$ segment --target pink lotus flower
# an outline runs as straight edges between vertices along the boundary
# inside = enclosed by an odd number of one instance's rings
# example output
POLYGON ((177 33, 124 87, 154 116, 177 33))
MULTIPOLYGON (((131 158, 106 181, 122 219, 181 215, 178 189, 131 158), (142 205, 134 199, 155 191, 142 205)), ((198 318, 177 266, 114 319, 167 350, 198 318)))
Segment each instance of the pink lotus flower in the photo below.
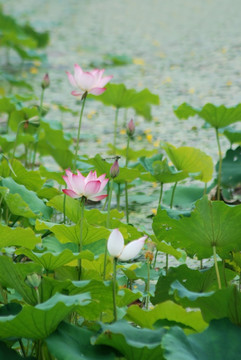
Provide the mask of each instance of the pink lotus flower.
POLYGON ((104 188, 109 180, 108 178, 105 178, 106 174, 101 175, 97 178, 96 171, 92 172, 92 170, 85 178, 77 169, 77 175, 66 169, 66 176, 62 176, 68 187, 67 189, 63 189, 63 192, 73 198, 79 198, 84 197, 90 200, 95 201, 99 201, 107 197, 107 195, 98 195, 104 188))
POLYGON ((111 80, 113 76, 109 76, 103 77, 102 76, 104 72, 104 69, 95 69, 89 72, 84 72, 81 67, 77 64, 75 64, 74 67, 74 75, 73 75, 67 71, 68 78, 70 82, 70 84, 78 89, 77 91, 72 91, 71 94, 75 96, 81 96, 85 94, 85 93, 89 93, 95 95, 100 95, 107 89, 103 87, 111 80))
POLYGON ((145 241, 147 238, 147 236, 142 237, 136 240, 132 241, 125 246, 124 243, 124 239, 121 233, 118 229, 114 229, 111 233, 108 239, 107 246, 109 252, 111 256, 118 258, 119 260, 126 261, 136 257, 141 250, 144 245, 145 241))

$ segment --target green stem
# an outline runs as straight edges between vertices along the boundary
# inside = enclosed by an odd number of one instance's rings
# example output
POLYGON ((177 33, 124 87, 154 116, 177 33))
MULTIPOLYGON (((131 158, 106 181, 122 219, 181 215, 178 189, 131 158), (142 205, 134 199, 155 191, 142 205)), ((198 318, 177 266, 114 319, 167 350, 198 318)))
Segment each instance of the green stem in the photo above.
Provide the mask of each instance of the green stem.
MULTIPOLYGON (((108 198, 108 206, 107 219, 106 224, 107 228, 110 228, 110 217, 111 203, 113 187, 113 179, 110 179, 109 185, 108 198)), ((106 280, 106 274, 107 256, 107 240, 105 244, 104 262, 103 280, 106 280)))
POLYGON ((150 283, 150 262, 148 258, 147 260, 147 277, 146 292, 147 292, 146 299, 146 308, 148 311, 149 303, 149 299, 150 283))
POLYGON ((39 292, 38 287, 35 287, 35 289, 37 297, 37 303, 40 304, 41 302, 40 296, 39 292))
POLYGON ((115 113, 114 128, 114 139, 113 144, 114 150, 113 148, 114 154, 115 156, 116 152, 116 141, 117 131, 118 115, 119 109, 117 106, 115 113))
MULTIPOLYGON (((84 217, 84 213, 85 197, 82 197, 81 200, 81 210, 80 227, 80 234, 78 248, 78 249, 79 254, 82 250, 83 234, 83 227, 84 217)), ((81 259, 78 259, 78 280, 80 280, 81 274, 81 259)))
POLYGON ((204 269, 203 268, 203 260, 201 258, 200 263, 200 270, 204 269))
POLYGON ((207 183, 205 181, 204 191, 203 195, 206 195, 207 191, 207 183))
POLYGON ((0 285, 0 292, 3 299, 3 302, 5 305, 9 303, 8 302, 7 294, 3 288, 1 284, 0 285))
MULTIPOLYGON (((64 216, 63 221, 64 225, 66 222, 66 195, 64 192, 63 207, 63 218, 64 216)), ((65 186, 65 190, 67 187, 68 186, 65 186)))
POLYGON ((87 91, 82 97, 82 105, 80 114, 78 130, 77 139, 76 147, 75 151, 74 166, 74 172, 76 169, 77 159, 79 147, 80 133, 81 126, 83 113, 86 99, 87 97, 87 91))
MULTIPOLYGON (((104 210, 108 201, 108 195, 105 199, 104 205, 102 207, 101 211, 105 211, 104 210)), ((109 194, 109 181, 107 184, 107 194, 109 194)))
POLYGON ((17 340, 19 341, 20 347, 24 358, 26 358, 26 354, 25 349, 23 343, 21 339, 17 340))
POLYGON ((127 140, 126 155, 126 159, 125 166, 127 167, 128 166, 129 158, 128 159, 129 153, 129 148, 130 140, 130 136, 127 136, 127 140))
POLYGON ((166 275, 168 275, 169 263, 169 257, 167 253, 166 255, 166 275))
POLYGON ((153 267, 155 270, 157 258, 158 252, 157 248, 156 250, 153 264, 153 267))
POLYGON ((36 137, 36 141, 34 145, 33 159, 32 161, 33 167, 34 167, 36 156, 39 139, 39 135, 41 122, 42 114, 43 104, 44 94, 44 90, 46 89, 42 88, 40 100, 39 113, 39 126, 37 130, 36 137))
POLYGON ((171 198, 170 205, 171 210, 173 206, 173 204, 174 196, 177 184, 177 182, 176 182, 173 187, 171 198))
POLYGON ((218 284, 218 288, 221 289, 222 287, 221 288, 221 283, 219 271, 218 266, 216 252, 216 246, 213 246, 213 254, 215 267, 217 279, 218 284))
POLYGON ((218 145, 219 161, 218 175, 217 192, 217 200, 220 200, 221 182, 221 178, 222 164, 222 155, 220 142, 219 137, 218 128, 215 128, 217 144, 218 145))
POLYGON ((161 183, 160 192, 159 200, 158 204, 158 208, 161 204, 161 203, 163 192, 163 183, 161 183))
POLYGON ((115 256, 113 263, 113 312, 114 322, 118 321, 117 320, 117 316, 116 299, 116 269, 117 263, 117 259, 115 256))
POLYGON ((25 123, 25 120, 24 120, 20 122, 19 123, 17 129, 16 136, 14 144, 14 146, 11 160, 11 164, 12 166, 13 162, 15 155, 17 144, 17 142, 20 130, 21 125, 25 123))
POLYGON ((121 185, 119 182, 117 185, 118 189, 117 190, 117 197, 116 195, 117 203, 117 209, 119 212, 120 208, 120 197, 121 193, 120 189, 121 185))
MULTIPOLYGON (((125 205, 126 221, 128 225, 129 222, 129 213, 128 196, 128 183, 126 180, 125 185, 125 205)), ((125 165, 127 168, 129 160, 128 158, 129 150, 130 136, 127 136, 127 140, 126 155, 126 160, 125 165)))

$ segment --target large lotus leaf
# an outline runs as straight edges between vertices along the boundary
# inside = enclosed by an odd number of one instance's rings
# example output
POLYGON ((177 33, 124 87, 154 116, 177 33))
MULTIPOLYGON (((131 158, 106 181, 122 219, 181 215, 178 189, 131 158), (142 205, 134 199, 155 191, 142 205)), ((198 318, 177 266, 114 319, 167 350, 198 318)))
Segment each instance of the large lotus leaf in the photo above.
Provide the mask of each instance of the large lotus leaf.
MULTIPOLYGON (((0 145, 4 153, 8 153, 11 149, 13 149, 15 145, 16 135, 14 134, 5 134, 0 136, 0 145)), ((30 134, 26 134, 22 133, 17 137, 16 145, 23 144, 30 144, 28 143, 34 142, 34 136, 30 134)))
POLYGON ((16 290, 23 298, 26 302, 33 305, 37 303, 37 298, 36 293, 33 288, 32 288, 25 282, 27 275, 34 273, 42 274, 42 268, 39 264, 29 263, 13 263, 11 259, 6 256, 0 256, 0 284, 5 288, 11 288, 16 290))
POLYGON ((44 202, 37 196, 35 192, 29 190, 23 185, 18 184, 11 178, 2 178, 2 185, 8 189, 7 193, 5 194, 4 198, 8 205, 10 210, 13 214, 20 215, 28 217, 26 213, 22 214, 21 205, 25 208, 29 208, 35 215, 32 217, 41 217, 45 219, 49 219, 52 214, 52 209, 46 206, 44 202), (19 203, 19 206, 16 204, 19 203), (25 207, 24 203, 26 204, 25 207))
POLYGON ((153 229, 156 236, 170 243, 177 248, 184 249, 187 253, 192 255, 196 254, 199 259, 207 258, 211 256, 213 251, 211 247, 215 246, 217 247, 217 251, 223 258, 228 257, 229 251, 241 250, 241 241, 240 243, 241 233, 240 221, 241 213, 241 205, 231 207, 220 201, 209 201, 206 195, 200 200, 197 201, 196 206, 190 217, 182 217, 177 220, 169 217, 166 211, 158 210, 157 216, 153 219, 153 229))
POLYGON ((113 352, 110 348, 103 346, 99 346, 91 345, 91 337, 95 334, 89 330, 75 326, 65 322, 62 322, 58 327, 56 331, 53 333, 45 340, 47 344, 48 348, 52 355, 59 360, 110 360, 115 359, 113 352))
POLYGON ((213 319, 220 319, 226 317, 230 319, 234 324, 241 325, 241 295, 236 286, 232 286, 220 290, 209 292, 196 292, 186 289, 180 282, 176 280, 171 286, 171 290, 174 295, 176 300, 185 307, 200 308, 204 319, 206 322, 210 322, 213 319))
MULTIPOLYGON (((128 160, 136 160, 141 157, 148 157, 152 156, 156 154, 158 150, 157 149, 149 150, 142 148, 144 149, 139 150, 135 150, 131 148, 129 148, 128 153, 128 160)), ((115 150, 117 155, 121 156, 126 157, 126 148, 116 148, 115 150)), ((114 147, 112 144, 108 144, 108 146, 111 150, 108 152, 111 156, 113 153, 114 147)))
MULTIPOLYGON (((14 180, 16 183, 24 185, 27 189, 35 191, 38 191, 43 185, 45 181, 41 176, 39 171, 34 171, 28 170, 23 166, 21 162, 15 159, 10 163, 16 176, 14 176, 14 180)), ((5 159, 0 165, 0 176, 4 177, 8 177, 9 175, 9 166, 7 161, 5 159)))
MULTIPOLYGON (((74 225, 58 224, 45 222, 41 221, 36 221, 36 229, 41 230, 48 229, 55 234, 56 238, 62 243, 66 243, 71 242, 79 244, 80 232, 80 225, 74 225)), ((99 227, 90 225, 84 220, 83 229, 83 239, 82 237, 83 246, 90 244, 103 239, 107 239, 109 237, 110 231, 105 228, 101 226, 99 227)))
POLYGON ((236 144, 234 143, 241 145, 241 131, 239 131, 235 129, 228 128, 228 129, 223 132, 223 133, 227 138, 230 142, 232 144, 236 144))
MULTIPOLYGON (((108 163, 108 162, 101 158, 101 157, 98 153, 95 157, 88 160, 88 164, 92 164, 93 165, 93 169, 95 169, 99 175, 106 173, 108 178, 109 176, 110 178, 110 169, 113 164, 108 163)), ((118 177, 114 178, 114 182, 119 183, 131 182, 140 176, 140 172, 136 169, 130 169, 126 167, 119 167, 119 172, 118 177)))
MULTIPOLYGON (((176 279, 190 291, 200 293, 204 293, 209 291, 216 290, 217 286, 217 281, 215 268, 214 266, 208 269, 198 270, 190 269, 184 264, 177 267, 172 267, 168 269, 168 274, 165 276, 160 276, 156 285, 154 297, 151 297, 151 301, 154 305, 170 299, 174 300, 173 294, 170 293, 171 285, 176 279)), ((233 280, 236 275, 236 273, 228 269, 225 269, 225 275, 221 263, 219 263, 220 278, 222 286, 224 286, 232 280, 233 280)))
POLYGON ((79 295, 68 296, 60 294, 56 294, 51 298, 45 302, 37 305, 34 307, 26 304, 17 315, 12 315, 0 317, 0 338, 5 339, 14 337, 15 338, 43 339, 52 333, 57 327, 60 322, 72 311, 80 311, 91 302, 91 298, 89 293, 77 294, 79 295))
POLYGON ((19 228, 13 228, 6 226, 0 224, 0 248, 4 247, 15 246, 22 246, 29 249, 33 249, 37 243, 41 242, 40 238, 36 236, 34 232, 29 228, 24 229, 24 228, 17 227, 19 228))
MULTIPOLYGON (((222 163, 221 184, 225 187, 234 187, 241 183, 241 147, 238 147, 234 150, 230 149, 227 151, 222 163)), ((219 161, 216 166, 216 170, 218 170, 219 165, 219 161)))
POLYGON ((184 327, 193 329, 195 331, 199 332, 205 329, 207 325, 204 321, 200 312, 201 311, 193 311, 187 310, 171 301, 166 301, 156 306, 150 310, 145 310, 136 305, 130 306, 127 311, 126 319, 134 323, 143 328, 148 328, 152 329, 157 321, 163 320, 167 320, 171 324, 175 323, 180 324, 184 327))
POLYGON ((177 148, 170 144, 166 143, 163 147, 171 160, 177 169, 177 170, 186 172, 187 173, 201 173, 193 177, 206 183, 212 179, 213 169, 213 165, 212 158, 203 152, 198 149, 191 147, 184 146, 177 148))
POLYGON ((165 243, 164 241, 160 241, 155 237, 153 236, 152 239, 154 238, 153 242, 154 241, 156 245, 156 249, 166 254, 174 256, 176 259, 180 259, 182 256, 183 254, 184 253, 176 249, 170 245, 165 243))
POLYGON ((11 99, 7 97, 4 97, 0 99, 0 113, 6 113, 10 114, 12 112, 16 109, 16 107, 12 100, 13 99, 11 99))
POLYGON ((8 187, 6 187, 0 186, 0 194, 1 194, 9 209, 12 214, 28 218, 36 218, 37 216, 31 209, 29 206, 22 198, 19 194, 13 194, 9 193, 9 191, 8 187))
MULTIPOLYGON (((199 199, 203 197, 204 189, 196 186, 186 186, 178 185, 175 191, 175 196, 173 200, 173 206, 178 208, 179 209, 189 209, 193 208, 194 203, 199 199)), ((164 191, 162 202, 167 205, 169 206, 171 199, 172 193, 172 189, 171 189, 164 191)))
POLYGON ((18 254, 23 254, 36 263, 42 265, 46 270, 51 271, 55 270, 57 268, 69 263, 74 260, 87 258, 89 260, 93 260, 94 256, 91 252, 87 250, 80 253, 73 253, 68 249, 66 249, 59 253, 53 253, 48 251, 41 253, 34 252, 30 250, 26 249, 20 249, 15 253, 18 254))
MULTIPOLYGON (((158 95, 152 94, 147 88, 138 93, 135 89, 127 89, 124 84, 111 84, 109 83, 106 87, 108 90, 101 95, 94 99, 102 102, 106 105, 110 106, 114 106, 117 108, 128 108, 130 107, 135 109, 137 113, 141 114, 145 116, 147 106, 149 111, 151 104, 155 105, 159 105, 159 99, 158 95), (145 111, 143 114, 143 107, 145 111)), ((150 120, 150 112, 147 111, 147 119, 150 120)))
MULTIPOLYGON (((145 262, 143 263, 138 263, 130 264, 133 266, 120 265, 120 267, 123 272, 127 277, 129 279, 133 281, 134 280, 140 279, 146 281, 148 280, 148 268, 146 263, 145 262)), ((157 271, 156 269, 152 268, 149 271, 151 280, 155 280, 158 279, 162 270, 157 271)))
POLYGON ((186 119, 192 116, 198 115, 200 117, 210 124, 215 128, 220 128, 225 127, 233 123, 237 122, 241 120, 241 104, 236 105, 238 106, 228 108, 223 105, 218 106, 208 103, 201 109, 196 109, 186 103, 184 103, 174 110, 174 112, 179 119, 186 119))
MULTIPOLYGON (((167 159, 163 159, 163 154, 159 154, 155 155, 150 158, 148 158, 144 156, 139 159, 139 161, 141 164, 156 180, 157 181, 161 183, 166 183, 177 182, 184 179, 189 176, 188 175, 188 174, 182 171, 176 171, 172 166, 171 168, 168 164, 167 159)), ((151 182, 154 179, 150 179, 151 182)))
POLYGON ((101 324, 102 332, 96 339, 96 340, 92 342, 96 345, 107 345, 119 351, 123 356, 129 360, 157 360, 155 359, 163 360, 163 353, 162 349, 160 345, 162 338, 165 333, 165 329, 152 330, 148 329, 141 329, 134 327, 125 321, 121 320, 109 325, 107 324, 101 324))
MULTIPOLYGON (((23 122, 34 117, 38 117, 39 115, 38 109, 35 107, 29 108, 25 107, 21 109, 13 111, 10 116, 9 121, 9 125, 12 130, 16 132, 21 121, 22 122, 23 122)), ((35 133, 37 128, 35 124, 28 123, 28 128, 23 130, 25 131, 23 132, 30 133, 35 133)), ((23 129, 24 125, 24 123, 22 123, 22 125, 21 129, 23 129)))
POLYGON ((241 351, 241 344, 240 340, 241 332, 241 328, 232 324, 228 319, 222 319, 220 320, 213 320, 208 328, 204 332, 197 334, 192 334, 188 336, 178 327, 173 327, 168 333, 163 336, 162 343, 164 349, 164 355, 166 360, 222 360, 220 359, 237 360, 237 359, 241 351))

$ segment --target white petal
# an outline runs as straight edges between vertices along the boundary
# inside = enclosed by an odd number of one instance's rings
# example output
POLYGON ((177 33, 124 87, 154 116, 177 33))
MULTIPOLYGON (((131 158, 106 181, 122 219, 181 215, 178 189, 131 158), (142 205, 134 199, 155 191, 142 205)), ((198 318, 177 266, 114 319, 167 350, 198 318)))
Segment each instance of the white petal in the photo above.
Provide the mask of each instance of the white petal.
POLYGON ((107 246, 108 251, 112 257, 118 257, 122 251, 124 247, 124 239, 121 233, 118 229, 114 229, 111 233, 108 239, 107 246))
POLYGON ((145 236, 137 240, 135 240, 126 245, 123 250, 119 257, 119 260, 126 261, 136 257, 141 250, 144 244, 147 237, 148 236, 145 236))

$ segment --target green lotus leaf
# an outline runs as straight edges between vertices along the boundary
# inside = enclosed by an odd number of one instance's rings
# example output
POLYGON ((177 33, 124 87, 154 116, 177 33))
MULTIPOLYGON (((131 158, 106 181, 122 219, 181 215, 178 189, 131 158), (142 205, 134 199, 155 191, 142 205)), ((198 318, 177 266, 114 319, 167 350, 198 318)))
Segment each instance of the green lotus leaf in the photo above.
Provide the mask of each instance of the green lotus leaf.
POLYGON ((172 162, 179 171, 183 171, 187 173, 201 173, 193 177, 206 183, 212 179, 213 171, 213 165, 212 158, 203 152, 198 149, 191 147, 184 146, 177 148, 170 144, 166 143, 163 147, 172 162))
POLYGON ((77 294, 79 295, 68 296, 60 294, 56 294, 51 298, 45 302, 37 305, 35 307, 28 305, 23 306, 22 310, 16 315, 11 315, 0 317, 0 339, 16 338, 39 339, 44 339, 53 332, 61 321, 72 311, 80 311, 92 301, 89 293, 77 294))
POLYGON ((237 357, 241 350, 241 344, 240 340, 241 332, 241 328, 232 324, 228 319, 223 319, 219 320, 213 320, 208 328, 204 332, 197 334, 185 335, 182 329, 175 327, 171 328, 168 333, 163 336, 162 343, 164 349, 164 355, 166 360, 221 360, 219 359, 237 360, 237 357), (231 344, 231 346, 227 346, 227 344, 231 344))
POLYGON ((214 319, 228 318, 233 323, 240 326, 241 324, 241 295, 236 286, 232 286, 220 290, 208 292, 195 292, 189 290, 177 280, 171 284, 171 291, 174 295, 176 300, 181 304, 186 307, 196 308, 200 308, 203 317, 206 322, 209 322, 214 319))
POLYGON ((223 132, 223 133, 227 138, 230 142, 232 146, 232 144, 237 144, 241 145, 241 131, 239 131, 235 129, 228 128, 228 129, 223 132))
POLYGON ((134 323, 143 328, 153 329, 156 322, 160 320, 166 320, 171 323, 175 323, 181 324, 185 327, 191 329, 198 332, 203 331, 207 327, 207 323, 203 319, 200 311, 188 311, 180 306, 171 301, 166 301, 156 306, 150 310, 146 310, 142 309, 136 305, 130 306, 127 311, 126 319, 134 323))
POLYGON ((59 360, 113 360, 116 358, 112 350, 104 346, 99 346, 91 345, 91 337, 95 334, 89 330, 75 326, 65 322, 62 322, 58 327, 55 332, 50 335, 46 340, 47 346, 52 355, 54 356, 59 360))
MULTIPOLYGON (((128 153, 128 159, 131 160, 136 160, 141 157, 147 157, 152 156, 156 154, 158 150, 156 149, 151 150, 143 149, 139 150, 135 150, 131 148, 129 148, 128 153)), ((116 148, 115 150, 116 154, 117 154, 120 156, 126 157, 126 148, 116 148)), ((112 144, 108 144, 108 146, 111 150, 108 152, 111 156, 113 153, 114 148, 112 144)))
MULTIPOLYGON (((222 163, 221 184, 225 187, 234 187, 240 184, 241 184, 241 147, 239 146, 234 150, 230 149, 227 151, 222 163)), ((217 170, 219 166, 219 161, 216 166, 216 170, 217 170)))
POLYGON ((16 254, 23 254, 36 263, 41 265, 48 271, 52 271, 59 267, 60 267, 73 261, 74 260, 80 259, 84 259, 93 260, 94 256, 91 252, 87 250, 80 253, 73 253, 68 249, 66 249, 59 253, 52 253, 48 251, 46 252, 41 253, 37 253, 27 249, 20 249, 16 251, 16 254))
POLYGON ((184 103, 178 107, 174 109, 174 112, 179 119, 186 119, 193 116, 197 115, 203 119, 207 122, 213 127, 218 129, 219 128, 225 127, 241 120, 241 103, 233 107, 227 107, 223 105, 218 106, 208 103, 201 109, 196 109, 186 103, 184 103))
MULTIPOLYGON (((1 359, 16 360, 22 360, 23 358, 18 353, 7 346, 4 342, 0 341, 0 357, 1 359)), ((31 357, 27 357, 26 360, 35 360, 35 358, 31 357)))
POLYGON ((166 211, 162 210, 158 210, 157 216, 153 219, 153 229, 156 237, 171 243, 176 248, 184 249, 191 256, 195 255, 200 259, 211 257, 213 251, 212 247, 215 246, 219 255, 227 258, 230 251, 241 250, 241 245, 240 241, 241 235, 240 219, 241 213, 241 205, 231 207, 220 201, 208 201, 207 195, 196 202, 196 207, 192 212, 190 217, 181 217, 177 220, 169 217, 166 211))
POLYGON ((5 189, 3 196, 11 212, 14 214, 27 217, 41 217, 45 219, 49 219, 52 214, 52 209, 46 206, 43 200, 39 199, 35 192, 29 190, 23 185, 18 184, 11 178, 3 178, 2 183, 3 187, 7 188, 7 192, 5 189))
MULTIPOLYGON (((189 290, 195 292, 205 293, 204 292, 216 290, 217 286, 216 272, 214 266, 208 269, 198 270, 190 269, 184 264, 177 267, 171 267, 168 271, 168 275, 164 276, 160 276, 156 285, 154 297, 151 297, 151 301, 154 305, 170 299, 174 300, 173 294, 170 294, 171 285, 176 279, 189 290)), ((222 286, 226 286, 226 282, 229 283, 233 280, 236 275, 232 270, 226 269, 224 274, 221 262, 219 264, 219 268, 220 278, 222 286)))
POLYGON ((163 353, 162 349, 160 345, 162 338, 166 331, 165 329, 152 330, 148 329, 139 329, 131 325, 125 321, 121 320, 109 325, 107 324, 101 324, 102 333, 92 342, 96 345, 107 345, 117 350, 126 358, 132 360, 138 360, 142 359, 157 360, 155 359, 163 360, 163 353))
POLYGON ((4 247, 15 246, 20 246, 24 247, 28 249, 33 249, 37 243, 41 242, 40 238, 36 236, 34 232, 29 228, 13 228, 6 226, 0 224, 0 248, 4 247))

